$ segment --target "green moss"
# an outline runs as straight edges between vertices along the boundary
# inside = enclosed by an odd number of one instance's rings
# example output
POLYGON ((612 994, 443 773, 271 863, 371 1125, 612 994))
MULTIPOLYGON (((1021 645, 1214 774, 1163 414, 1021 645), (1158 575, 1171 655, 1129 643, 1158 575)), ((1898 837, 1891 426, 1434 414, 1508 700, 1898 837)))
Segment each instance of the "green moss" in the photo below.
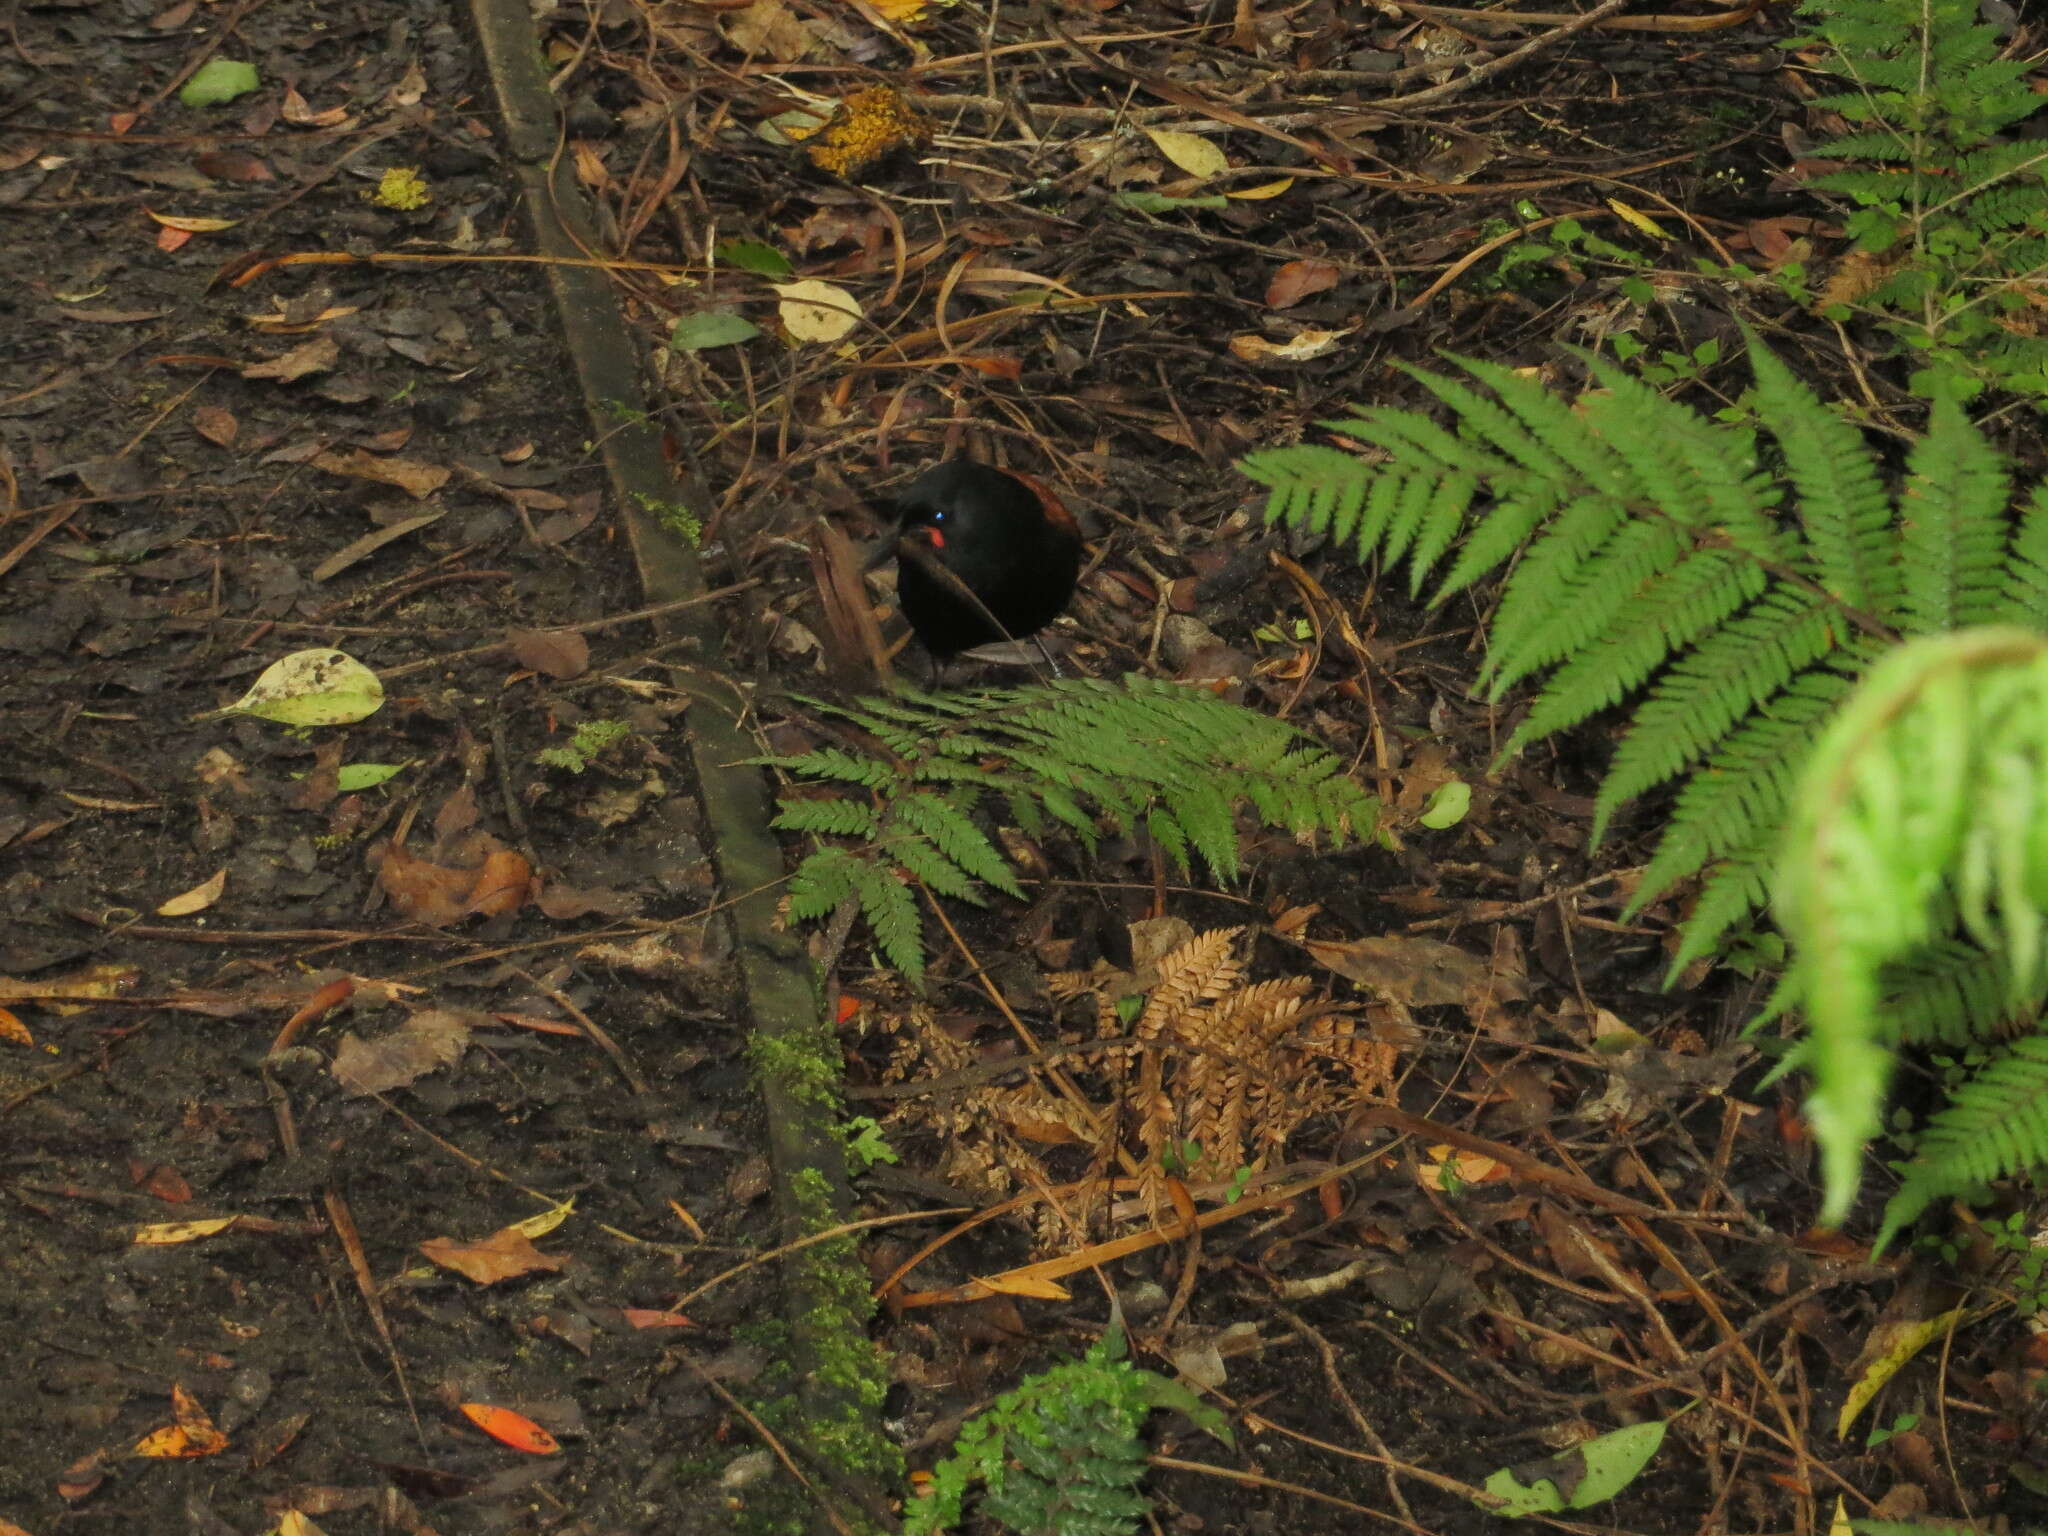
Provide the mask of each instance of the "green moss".
MULTIPOLYGON (((904 1470, 901 1452, 879 1429, 880 1407, 889 1385, 886 1358, 867 1330, 874 1311, 870 1282, 852 1235, 840 1234, 800 1250, 790 1258, 790 1294, 800 1299, 801 1312, 788 1322, 751 1324, 736 1332, 766 1350, 773 1364, 757 1383, 758 1397, 748 1405, 770 1430, 848 1478, 886 1488, 901 1486, 904 1470)), ((848 1133, 841 1125, 839 1046, 835 1032, 821 1021, 814 1027, 755 1035, 747 1049, 760 1079, 843 1141, 848 1133)), ((834 1179, 820 1167, 804 1166, 789 1174, 788 1193, 801 1232, 825 1232, 842 1224, 834 1179)), ((766 1535, 778 1513, 767 1500, 750 1496, 743 1528, 766 1535)))
POLYGON ((821 1025, 813 1030, 775 1034, 755 1034, 747 1049, 756 1073, 801 1107, 838 1112, 840 1075, 837 1040, 831 1031, 821 1025))
POLYGON ((686 506, 679 502, 661 499, 643 494, 635 494, 635 500, 662 528, 678 538, 692 549, 697 548, 701 540, 703 528, 701 519, 686 506))

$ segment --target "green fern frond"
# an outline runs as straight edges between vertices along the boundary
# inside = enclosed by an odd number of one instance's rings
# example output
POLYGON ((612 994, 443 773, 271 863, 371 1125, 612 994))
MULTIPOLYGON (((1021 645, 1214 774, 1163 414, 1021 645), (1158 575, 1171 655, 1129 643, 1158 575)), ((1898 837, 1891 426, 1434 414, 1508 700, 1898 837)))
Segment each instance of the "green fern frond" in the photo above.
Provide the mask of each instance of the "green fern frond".
POLYGON ((891 870, 872 860, 855 857, 837 848, 819 851, 844 855, 862 914, 886 963, 899 970, 914 987, 922 984, 924 968, 923 937, 915 900, 908 886, 891 870))
POLYGON ((2048 630, 2048 480, 2036 485, 2020 510, 2008 560, 2003 571, 2003 594, 2012 621, 2027 623, 2038 629, 2048 630))
POLYGON ((890 816, 925 837, 952 864, 970 878, 991 885, 1018 900, 1025 898, 1006 859, 960 807, 945 797, 917 790, 899 796, 892 804, 890 816))
POLYGON ((1809 43, 1823 46, 1822 65, 1854 88, 1818 97, 1813 107, 1839 112, 1853 130, 1815 147, 1818 155, 1847 164, 1810 182, 1812 190, 1856 205, 1844 224, 1860 251, 1892 254, 1897 266, 1855 304, 1898 340, 1901 355, 1918 355, 1910 387, 1930 400, 1997 386, 2048 404, 2048 361, 2037 337, 2011 334, 1997 322, 1999 308, 2024 302, 2018 288, 2040 281, 2048 242, 2048 145, 2011 129, 2042 109, 2029 84, 2033 60, 2000 57, 2000 39, 1971 0, 1808 0, 1801 13, 1817 20, 1809 43))
POLYGON ((1638 708, 1600 790, 1595 836, 1620 804, 1681 773, 1712 751, 1737 725, 1796 676, 1826 657, 1840 639, 1841 621, 1819 596, 1799 587, 1778 586, 1702 640, 1674 662, 1638 708))
POLYGON ((879 821, 872 807, 857 801, 836 798, 822 799, 803 799, 791 797, 783 799, 771 824, 779 829, 832 836, 865 838, 875 835, 879 821))
MULTIPOLYGON (((1798 956, 1792 991, 1813 1035, 1816 1088, 1809 1106, 1827 1177, 1826 1220, 1839 1220, 1855 1193, 1862 1146, 1877 1133, 1895 1029, 1881 1009, 1887 967, 1912 963, 1952 942, 1951 915, 2004 962, 2003 1010, 2038 998, 2048 890, 2048 636, 2028 630, 1987 628, 1913 640, 1883 658, 1827 726, 1803 772, 1774 889, 1775 908, 1798 956)), ((1956 1159, 1922 1145, 1921 1160, 1893 1213, 1927 1197, 1956 1159)), ((1981 1107, 2003 1090, 1964 1085, 1949 1108, 1981 1107)), ((1979 1035, 1989 1035, 1999 1015, 1979 1018, 1979 1035)), ((2048 1140, 2035 1161, 2048 1162, 2048 1140)))
POLYGON ((1901 1186, 1888 1205, 1878 1244, 1880 1248, 1936 1201, 1975 1190, 2000 1178, 2048 1165, 2048 1035, 2034 1034, 2014 1039, 2009 1048, 1954 1091, 1948 1103, 1931 1117, 1918 1138, 1915 1155, 1905 1169, 1901 1186))
POLYGON ((1787 478, 1796 494, 1813 579, 1847 607, 1883 617, 1891 614, 1898 588, 1891 501, 1878 468, 1859 430, 1835 414, 1770 351, 1755 347, 1751 358, 1755 375, 1755 403, 1760 417, 1771 425, 1787 478))
MULTIPOLYGON (((1811 1033, 1800 1057, 1817 1075, 1811 1115, 1824 1149, 1829 1219, 1838 1219, 1853 1192, 1863 1146, 1878 1130, 1892 1054, 1902 1042, 1982 1043, 2048 1001, 2048 486, 2015 499, 2010 466, 1953 403, 1938 403, 1901 476, 1890 477, 1864 436, 1752 340, 1754 430, 1703 419, 1598 360, 1588 360, 1599 387, 1570 410, 1518 375, 1459 362, 1465 376, 1424 380, 1455 417, 1455 431, 1420 427, 1411 413, 1366 411, 1332 429, 1373 443, 1384 458, 1346 463, 1341 497, 1358 506, 1362 555, 1391 556, 1408 535, 1374 506, 1413 507, 1411 485, 1443 486, 1459 469, 1458 446, 1474 450, 1449 505, 1467 509, 1458 531, 1431 524, 1428 561, 1450 560, 1436 600, 1512 561, 1494 608, 1483 684, 1492 698, 1533 679, 1537 697, 1505 748, 1510 753, 1618 704, 1631 713, 1595 800, 1595 838, 1626 803, 1674 779, 1680 788, 1628 910, 1701 877, 1672 970, 1713 954, 1722 937, 1774 899, 1796 956, 1771 1008, 1803 1013, 1811 1033), (1910 670, 1951 671, 1938 686, 1910 670)), ((1894 1212, 1958 1182, 2048 1164, 2048 1128, 2023 1127, 1980 1167, 1930 1153, 1894 1212)), ((1290 519, 1292 460, 1268 456, 1269 517, 1290 519)), ((2005 1094, 2011 1066, 1984 1093, 2005 1094)))
POLYGON ((1127 1358, 1122 1333, 1112 1328, 1083 1357, 1028 1378, 962 1426, 949 1455, 933 1467, 929 1492, 904 1509, 904 1536, 934 1536, 959 1524, 977 1482, 984 1488, 979 1511, 1018 1536, 1131 1536, 1152 1504, 1139 1490, 1148 1457, 1139 1434, 1153 1411, 1164 1407, 1190 1416, 1198 1427, 1228 1445, 1235 1440, 1223 1415, 1181 1384, 1136 1367, 1127 1358))
POLYGON ((825 847, 806 860, 791 879, 786 909, 791 921, 809 921, 828 915, 855 890, 855 871, 860 863, 852 854, 839 847, 825 847))
MULTIPOLYGON (((1880 981, 1886 1027, 1902 1045, 1966 1048, 1984 1037, 1984 1021, 2001 1017, 2010 986, 2009 968, 2001 956, 1970 943, 1951 939, 1932 944, 1925 951, 1885 966, 1880 981)), ((2037 991, 2022 1012, 2037 1012, 2047 1000, 2037 991)))
MULTIPOLYGON (((1529 713, 1510 735, 1504 756, 1631 699, 1630 722, 1597 796, 1596 838, 1623 804, 1676 777, 1702 775, 1682 796, 1641 890, 1643 899, 1757 843, 1783 816, 1787 788, 1819 724, 1894 631, 2016 615, 2029 604, 2048 617, 2048 500, 2012 523, 2003 461, 1955 411, 1944 412, 1895 500, 1867 441, 1769 353, 1753 344, 1759 433, 1704 419, 1600 359, 1586 359, 1600 386, 1571 410, 1530 381, 1492 366, 1458 362, 1491 396, 1461 379, 1418 375, 1457 415, 1455 434, 1404 410, 1366 411, 1331 428, 1374 445, 1385 458, 1255 456, 1273 521, 1295 521, 1308 501, 1296 472, 1327 490, 1333 518, 1357 505, 1363 554, 1392 559, 1404 534, 1372 513, 1388 486, 1407 505, 1412 484, 1451 485, 1462 446, 1473 456, 1426 530, 1428 562, 1451 559, 1437 600, 1513 559, 1495 610, 1483 683, 1494 700, 1520 681, 1543 679, 1529 713), (1493 502, 1465 529, 1444 513, 1489 495, 1493 502)), ((1743 921, 1756 878, 1725 883, 1698 922, 1703 930, 1743 921)))
POLYGON ((1997 621, 2008 609, 1999 585, 2007 567, 2006 510, 2010 502, 2010 477, 2004 460, 1969 423, 1960 406, 1942 400, 1932 410, 1927 434, 1910 453, 1901 501, 1900 565, 1904 581, 1900 612, 1901 627, 1910 634, 1933 634, 1997 621))
POLYGON ((788 760, 787 766, 791 772, 808 778, 854 784, 877 789, 889 776, 886 766, 870 758, 859 757, 840 749, 827 746, 788 760))
POLYGON ((922 937, 909 882, 921 883, 937 895, 981 903, 987 887, 1021 900, 1025 893, 1008 859, 978 819, 987 806, 1001 806, 1032 835, 1059 825, 1092 850, 1101 830, 1147 828, 1183 871, 1198 857, 1222 880, 1239 873, 1237 813, 1248 807, 1264 823, 1304 837, 1322 832, 1338 842, 1373 830, 1377 803, 1345 773, 1344 764, 1287 724, 1199 690, 1133 677, 1118 685, 1083 679, 1020 689, 939 695, 914 692, 844 704, 808 701, 821 712, 851 721, 885 744, 892 756, 868 758, 842 748, 760 759, 816 786, 860 789, 863 796, 785 797, 776 824, 820 836, 858 840, 827 843, 802 860, 792 881, 788 909, 792 921, 816 920, 854 896, 884 958, 915 981, 922 976, 922 937))

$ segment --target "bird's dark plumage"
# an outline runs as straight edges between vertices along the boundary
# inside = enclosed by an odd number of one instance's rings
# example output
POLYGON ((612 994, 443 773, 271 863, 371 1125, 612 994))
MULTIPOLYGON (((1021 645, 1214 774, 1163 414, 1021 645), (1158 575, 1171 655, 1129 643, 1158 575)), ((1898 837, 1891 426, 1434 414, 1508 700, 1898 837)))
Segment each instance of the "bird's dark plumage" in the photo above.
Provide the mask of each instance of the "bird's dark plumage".
POLYGON ((1027 477, 956 458, 926 471, 897 499, 898 537, 927 544, 933 557, 977 596, 986 615, 908 555, 898 555, 898 595, 907 621, 929 651, 941 661, 961 651, 1003 639, 1026 639, 1063 612, 1074 590, 1082 562, 1082 538, 1072 516, 1053 494, 1027 477))

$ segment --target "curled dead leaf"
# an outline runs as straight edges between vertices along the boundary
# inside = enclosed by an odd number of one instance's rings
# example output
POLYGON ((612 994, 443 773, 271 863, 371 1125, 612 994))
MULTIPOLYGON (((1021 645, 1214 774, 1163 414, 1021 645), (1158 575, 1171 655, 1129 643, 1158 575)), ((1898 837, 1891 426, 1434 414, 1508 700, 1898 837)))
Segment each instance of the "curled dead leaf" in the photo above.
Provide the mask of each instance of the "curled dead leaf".
POLYGON ((1283 342, 1275 342, 1255 333, 1245 333, 1230 338, 1229 349, 1238 360, 1257 366, 1288 366, 1313 360, 1330 354, 1356 327, 1348 327, 1341 330, 1308 329, 1283 342))

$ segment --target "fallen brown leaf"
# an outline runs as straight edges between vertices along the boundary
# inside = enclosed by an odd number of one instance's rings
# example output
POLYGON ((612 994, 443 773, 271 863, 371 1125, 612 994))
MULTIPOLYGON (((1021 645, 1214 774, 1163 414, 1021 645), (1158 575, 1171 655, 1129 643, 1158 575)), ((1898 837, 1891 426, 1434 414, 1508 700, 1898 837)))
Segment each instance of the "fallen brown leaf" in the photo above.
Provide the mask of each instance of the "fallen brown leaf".
POLYGON ((1267 289, 1265 302, 1271 308, 1286 308, 1314 294, 1334 288, 1341 278, 1341 269, 1334 263, 1322 259, 1307 258, 1287 262, 1276 272, 1267 289))
POLYGON ((521 666, 562 681, 580 677, 589 668, 589 643, 583 634, 568 631, 511 630, 506 639, 521 666))
POLYGON ((420 1251, 434 1263, 453 1271, 478 1284, 487 1285, 529 1273, 562 1269, 568 1261, 542 1252, 518 1228, 508 1227, 472 1244, 441 1236, 421 1242, 420 1251))
POLYGON ((423 499, 441 489, 452 476, 452 471, 446 467, 398 457, 381 457, 359 450, 347 452, 320 452, 311 459, 313 465, 330 473, 391 485, 418 499, 423 499))
POLYGON ((418 1011, 396 1029, 370 1042, 348 1033, 337 1048, 332 1070, 337 1082, 347 1096, 360 1096, 407 1086, 428 1073, 454 1064, 462 1056, 471 1032, 470 1021, 455 1010, 433 1009, 418 1011))

